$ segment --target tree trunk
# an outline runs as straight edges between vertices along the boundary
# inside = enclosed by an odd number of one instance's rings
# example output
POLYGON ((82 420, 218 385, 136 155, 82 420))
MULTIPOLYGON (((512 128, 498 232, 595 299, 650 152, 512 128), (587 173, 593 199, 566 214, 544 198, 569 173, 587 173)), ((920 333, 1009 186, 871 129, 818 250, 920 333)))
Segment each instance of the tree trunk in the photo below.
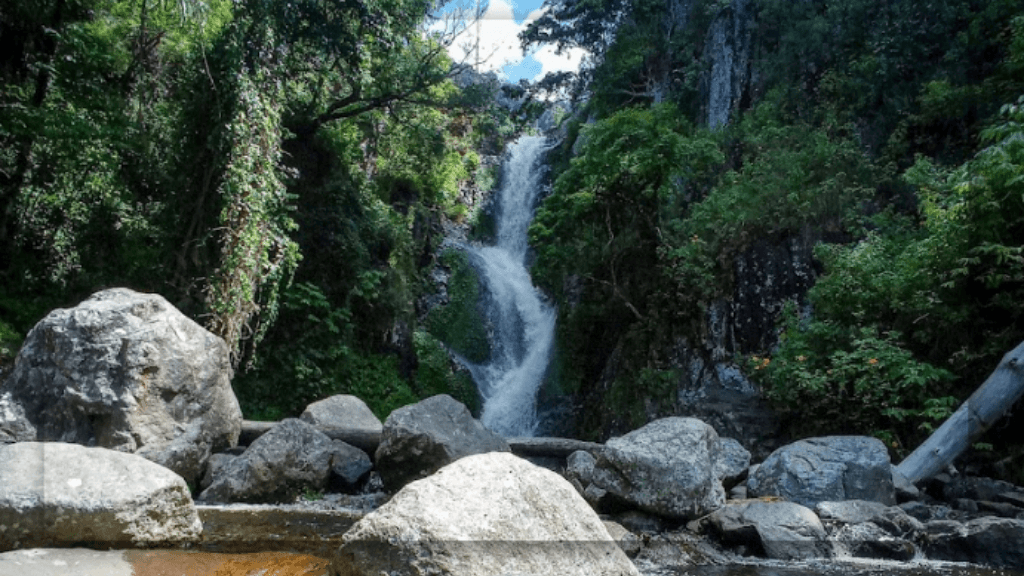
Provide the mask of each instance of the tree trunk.
POLYGON ((1006 354, 990 376, 952 416, 909 456, 897 466, 897 470, 912 482, 917 482, 931 477, 944 469, 950 464, 1011 408, 1024 392, 1024 341, 1006 354))

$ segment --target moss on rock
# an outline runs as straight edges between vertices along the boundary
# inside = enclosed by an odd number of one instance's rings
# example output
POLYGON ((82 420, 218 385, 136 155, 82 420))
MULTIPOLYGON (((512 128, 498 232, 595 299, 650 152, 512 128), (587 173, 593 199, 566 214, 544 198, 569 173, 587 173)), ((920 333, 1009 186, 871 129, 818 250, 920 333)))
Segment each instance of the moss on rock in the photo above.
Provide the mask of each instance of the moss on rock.
POLYGON ((436 307, 428 313, 427 320, 428 331, 453 351, 471 362, 478 363, 486 362, 491 357, 491 349, 485 325, 486 320, 479 307, 481 291, 480 281, 465 253, 454 249, 447 249, 440 255, 441 262, 452 271, 448 286, 449 304, 436 307))

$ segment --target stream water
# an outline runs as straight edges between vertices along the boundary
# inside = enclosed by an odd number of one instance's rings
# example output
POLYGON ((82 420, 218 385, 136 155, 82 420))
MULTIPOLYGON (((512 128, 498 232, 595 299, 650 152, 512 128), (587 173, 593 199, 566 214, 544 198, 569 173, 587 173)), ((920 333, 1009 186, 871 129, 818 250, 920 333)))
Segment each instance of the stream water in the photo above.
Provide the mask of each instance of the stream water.
POLYGON ((493 327, 492 354, 489 363, 478 365, 467 363, 483 398, 482 423, 503 436, 533 436, 538 428, 537 395, 549 363, 554 334, 555 312, 534 287, 526 267, 528 246, 527 233, 538 197, 543 169, 540 160, 546 146, 546 138, 537 136, 524 136, 510 145, 503 169, 502 185, 497 197, 495 245, 468 248, 473 263, 480 273, 488 292, 487 314, 493 327))

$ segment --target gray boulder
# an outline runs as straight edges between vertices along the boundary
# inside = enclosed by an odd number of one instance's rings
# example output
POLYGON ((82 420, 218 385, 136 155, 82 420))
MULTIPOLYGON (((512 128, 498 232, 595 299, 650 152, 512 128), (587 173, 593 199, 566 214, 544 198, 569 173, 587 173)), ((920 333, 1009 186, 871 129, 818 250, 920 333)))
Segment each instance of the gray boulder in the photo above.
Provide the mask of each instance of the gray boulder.
POLYGON ((724 543, 744 547, 747 552, 781 560, 802 560, 816 558, 829 558, 833 556, 833 550, 821 521, 810 509, 792 502, 778 501, 748 501, 736 503, 731 502, 708 517, 708 522, 724 543))
POLYGON ((331 472, 332 457, 336 450, 335 443, 325 434, 305 422, 293 418, 284 420, 260 437, 240 456, 224 463, 210 484, 199 496, 199 502, 232 502, 269 503, 290 501, 305 490, 324 491, 327 487, 331 472))
POLYGON ((308 405, 299 418, 304 421, 320 428, 340 428, 380 433, 384 427, 381 422, 361 399, 351 395, 335 395, 308 405))
POLYGON ((491 452, 511 452, 508 443, 500 436, 484 427, 479 421, 475 420, 465 406, 448 395, 437 395, 393 411, 385 421, 380 443, 376 451, 374 460, 386 488, 390 491, 397 490, 409 482, 428 476, 448 464, 469 455, 491 452))
POLYGON ((383 506, 365 516, 347 532, 332 562, 332 573, 341 576, 420 576, 430 574, 471 576, 556 574, 567 576, 640 576, 601 521, 566 480, 554 473, 508 453, 489 453, 464 457, 426 478, 408 484, 383 506))
MULTIPOLYGON (((586 486, 582 492, 583 497, 594 510, 600 513, 606 513, 615 507, 615 503, 612 498, 608 496, 608 491, 598 487, 591 483, 586 486)), ((572 486, 576 487, 575 482, 572 486)))
MULTIPOLYGON (((160 296, 117 288, 98 292, 74 308, 54 310, 32 329, 19 353, 12 372, 0 391, 8 408, 0 411, 0 430, 12 430, 11 405, 17 405, 35 433, 34 440, 96 445, 141 455, 176 472, 192 484, 198 481, 210 453, 236 444, 243 417, 230 385, 231 371, 226 343, 183 315, 160 296)), ((13 425, 18 440, 32 435, 24 424, 13 425)))
POLYGON ((14 400, 10 392, 0 393, 0 444, 33 441, 37 435, 36 428, 27 420, 24 410, 21 405, 14 400))
POLYGON ((962 524, 948 520, 930 521, 926 526, 926 533, 923 539, 923 551, 929 559, 982 564, 1000 568, 1020 570, 1024 568, 1024 520, 1015 519, 983 517, 962 524))
POLYGON ((200 491, 204 490, 210 486, 216 478, 219 478, 224 472, 225 467, 231 462, 240 457, 240 455, 229 454, 225 453, 212 454, 208 461, 206 470, 199 484, 200 491))
POLYGON ((909 515, 901 508, 894 506, 890 507, 878 502, 858 500, 849 500, 838 502, 820 502, 816 509, 819 517, 831 533, 844 555, 863 558, 876 558, 903 561, 912 559, 917 553, 912 540, 918 536, 924 528, 922 523, 909 515))
POLYGON ((722 485, 715 473, 715 465, 719 439, 714 429, 697 419, 672 417, 654 421, 624 436, 609 440, 604 451, 598 456, 592 476, 592 483, 617 497, 641 509, 664 517, 688 520, 700 517, 724 505, 725 493, 722 485))
POLYGON ((576 486, 585 487, 591 483, 594 468, 596 464, 596 459, 590 452, 583 450, 578 450, 569 455, 566 460, 565 477, 576 486))
POLYGON ((823 501, 837 501, 855 499, 874 501, 887 505, 896 504, 889 456, 884 444, 878 439, 861 436, 833 436, 802 440, 776 450, 750 475, 747 484, 749 497, 775 496, 811 507, 823 501))
POLYGON ((729 490, 746 478, 750 466, 751 454, 737 440, 730 438, 720 438, 715 465, 715 476, 722 482, 724 489, 729 490))
MULTIPOLYGON (((985 477, 965 476, 956 476, 944 485, 942 495, 944 500, 952 502, 958 499, 966 499, 991 502, 1006 501, 1013 504, 1012 495, 1021 493, 1021 489, 1008 482, 985 477)), ((1024 503, 1018 496, 1017 504, 1024 503)))
POLYGON ((373 468, 373 465, 368 455, 362 450, 339 440, 334 440, 332 449, 329 484, 329 488, 333 491, 342 492, 353 492, 357 490, 364 484, 373 468))
POLYGON ((848 500, 839 502, 820 502, 815 509, 819 517, 825 524, 845 524, 852 525, 866 523, 871 523, 881 528, 891 535, 900 537, 912 535, 919 532, 923 529, 923 524, 898 506, 887 506, 878 502, 858 500, 848 500))
POLYGON ((890 507, 878 502, 861 500, 847 500, 837 502, 827 501, 818 503, 816 511, 821 520, 830 520, 838 523, 849 524, 855 524, 869 522, 884 516, 890 507))
POLYGON ((85 545, 112 547, 167 545, 198 541, 202 526, 188 488, 180 476, 139 456, 97 447, 86 447, 75 444, 22 442, 0 446, 0 551, 31 547, 85 545))
POLYGON ((913 559, 917 552, 914 544, 906 539, 893 535, 876 524, 869 522, 843 525, 834 532, 833 538, 843 555, 858 558, 871 558, 901 561, 908 561, 913 559))

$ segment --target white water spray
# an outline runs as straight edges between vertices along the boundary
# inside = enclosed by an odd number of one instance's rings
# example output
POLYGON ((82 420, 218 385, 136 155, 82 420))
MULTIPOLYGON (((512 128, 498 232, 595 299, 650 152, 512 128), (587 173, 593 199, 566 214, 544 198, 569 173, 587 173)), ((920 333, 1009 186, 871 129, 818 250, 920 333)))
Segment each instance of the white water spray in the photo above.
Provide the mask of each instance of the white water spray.
POLYGON ((540 298, 525 267, 527 248, 527 232, 540 188, 541 167, 538 161, 545 148, 545 137, 524 136, 510 146, 498 200, 496 246, 469 249, 474 262, 479 270, 491 297, 490 317, 495 329, 490 364, 469 366, 484 400, 481 420, 486 426, 505 436, 530 436, 535 434, 538 424, 536 400, 550 357, 556 316, 554 310, 540 298))

